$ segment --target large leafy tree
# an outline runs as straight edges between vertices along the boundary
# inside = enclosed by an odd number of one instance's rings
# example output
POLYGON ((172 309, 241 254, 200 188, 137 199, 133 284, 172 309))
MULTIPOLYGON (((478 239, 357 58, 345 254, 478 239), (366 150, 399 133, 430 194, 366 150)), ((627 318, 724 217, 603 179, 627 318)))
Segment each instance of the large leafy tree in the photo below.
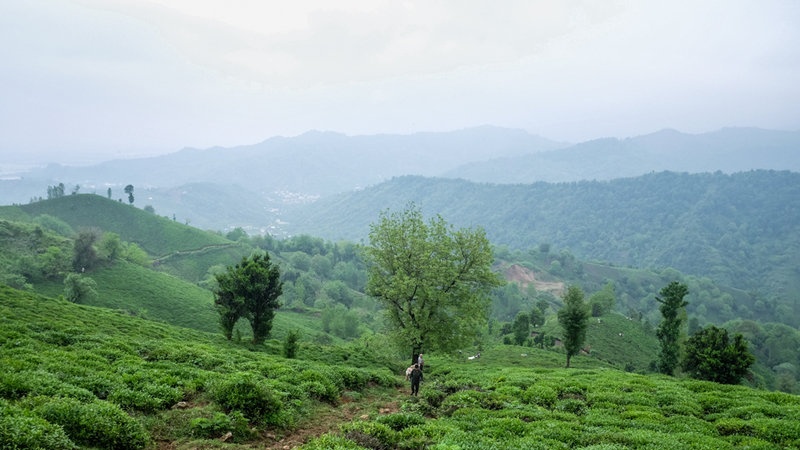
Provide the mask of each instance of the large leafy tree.
POLYGON ((482 229, 455 229, 439 215, 425 222, 421 210, 411 203, 401 212, 382 212, 379 221, 370 225, 370 244, 364 251, 369 265, 366 291, 384 306, 395 342, 410 349, 413 363, 423 350, 454 350, 478 336, 482 327, 487 324, 490 302, 488 294, 492 287, 500 285, 501 281, 492 270, 493 256, 490 244, 482 229))
POLYGON ((662 314, 663 319, 659 325, 656 333, 661 345, 661 349, 657 368, 662 374, 673 375, 679 363, 680 357, 680 338, 685 317, 685 307, 689 304, 683 299, 688 293, 688 287, 675 280, 661 290, 656 299, 660 304, 659 309, 662 314))
POLYGON ((282 292, 282 284, 278 267, 270 261, 269 254, 265 253, 256 253, 249 257, 243 257, 241 262, 224 272, 215 275, 217 285, 214 289, 215 299, 215 306, 220 316, 220 323, 227 339, 231 339, 233 328, 240 318, 246 318, 250 323, 253 334, 253 344, 261 344, 269 336, 275 311, 280 305, 278 298, 282 292))
POLYGON ((742 377, 746 375, 749 368, 756 359, 749 351, 747 342, 742 335, 737 333, 731 339, 727 330, 710 325, 691 336, 686 343, 686 354, 681 365, 685 371, 694 378, 728 384, 738 384, 742 377))
POLYGON ((563 344, 566 351, 566 367, 570 368, 571 357, 577 355, 582 348, 584 343, 590 315, 588 306, 584 301, 584 293, 578 286, 569 286, 563 298, 564 302, 564 306, 558 311, 558 320, 564 332, 563 339, 563 344))

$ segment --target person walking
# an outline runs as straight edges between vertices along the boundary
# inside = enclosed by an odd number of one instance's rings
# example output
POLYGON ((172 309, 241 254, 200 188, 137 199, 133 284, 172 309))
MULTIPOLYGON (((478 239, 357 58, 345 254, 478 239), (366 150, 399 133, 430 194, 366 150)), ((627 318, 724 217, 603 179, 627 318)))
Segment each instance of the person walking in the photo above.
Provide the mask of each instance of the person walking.
POLYGON ((417 396, 418 394, 421 381, 423 381, 423 373, 419 366, 419 364, 415 364, 409 376, 411 383, 411 396, 417 396))

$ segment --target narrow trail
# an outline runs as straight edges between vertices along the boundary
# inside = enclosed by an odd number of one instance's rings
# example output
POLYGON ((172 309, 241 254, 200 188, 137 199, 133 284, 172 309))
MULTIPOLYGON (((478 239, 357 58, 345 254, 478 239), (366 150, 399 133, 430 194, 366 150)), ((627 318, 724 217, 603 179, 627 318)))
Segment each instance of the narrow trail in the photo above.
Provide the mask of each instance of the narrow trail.
POLYGON ((330 432, 337 432, 342 424, 359 419, 373 419, 378 416, 398 412, 403 401, 409 397, 410 387, 405 385, 395 388, 393 395, 367 395, 358 399, 342 398, 338 406, 330 406, 323 410, 316 412, 313 416, 306 419, 294 431, 282 436, 277 436, 271 433, 264 433, 264 439, 253 448, 277 450, 289 450, 294 449, 306 443, 312 439, 330 432))
POLYGON ((159 257, 153 259, 153 264, 159 264, 162 262, 174 257, 181 256, 195 255, 200 253, 204 253, 208 251, 217 249, 233 247, 237 245, 236 243, 225 243, 223 244, 213 244, 202 247, 201 248, 184 250, 178 250, 159 257))

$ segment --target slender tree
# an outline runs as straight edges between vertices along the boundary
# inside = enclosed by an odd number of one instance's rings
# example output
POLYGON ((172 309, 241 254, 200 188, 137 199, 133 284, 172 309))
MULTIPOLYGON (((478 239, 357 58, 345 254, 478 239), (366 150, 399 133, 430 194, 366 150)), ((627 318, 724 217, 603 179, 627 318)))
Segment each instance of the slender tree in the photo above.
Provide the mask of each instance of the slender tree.
POLYGON ((691 336, 686 342, 686 355, 682 363, 683 370, 694 378, 726 384, 738 384, 742 377, 746 375, 755 358, 749 351, 747 342, 741 334, 736 333, 731 340, 727 330, 710 325, 691 336))
POLYGON ((415 362, 422 351, 455 349, 474 340, 487 323, 490 303, 488 294, 492 287, 500 285, 500 279, 491 269, 493 258, 491 247, 483 229, 453 229, 440 215, 425 222, 420 210, 412 202, 403 212, 381 213, 379 222, 371 225, 370 244, 364 251, 369 265, 366 291, 384 306, 390 328, 396 342, 411 349, 411 362, 415 362))
POLYGON ((253 344, 261 344, 270 334, 275 311, 280 305, 278 298, 282 292, 282 284, 278 267, 271 262, 268 253, 256 253, 249 257, 244 257, 238 265, 228 268, 227 272, 215 275, 217 286, 214 291, 215 295, 215 305, 220 315, 220 322, 227 339, 231 338, 233 327, 239 318, 245 317, 250 323, 253 334, 253 344))
POLYGON ((131 184, 125 186, 124 191, 128 196, 128 200, 130 204, 134 204, 134 186, 131 184))
POLYGON ((517 345, 523 345, 530 336, 530 316, 526 313, 520 311, 515 318, 512 324, 512 330, 514 343, 517 345))
POLYGON ((680 358, 680 338, 685 315, 685 307, 689 304, 683 299, 688 293, 688 287, 675 280, 661 290, 656 299, 660 304, 659 309, 662 314, 663 320, 658 326, 656 334, 661 344, 661 350, 657 366, 659 372, 669 375, 673 375, 675 370, 678 366, 680 358))
POLYGON ((577 355, 584 344, 588 322, 590 316, 587 305, 584 301, 584 293, 578 286, 569 286, 564 296, 564 305, 558 312, 558 320, 564 332, 563 340, 563 344, 566 351, 566 367, 570 368, 571 357, 577 355))

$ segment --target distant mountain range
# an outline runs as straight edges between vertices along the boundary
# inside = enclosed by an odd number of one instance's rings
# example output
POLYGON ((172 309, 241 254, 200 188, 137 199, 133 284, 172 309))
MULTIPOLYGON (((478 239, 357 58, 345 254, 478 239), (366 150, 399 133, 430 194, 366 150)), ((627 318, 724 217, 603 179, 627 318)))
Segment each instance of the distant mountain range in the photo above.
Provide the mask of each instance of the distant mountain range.
POLYGON ((399 176, 416 175, 505 184, 607 180, 667 170, 692 173, 720 171, 730 173, 758 169, 800 171, 800 132, 774 131, 750 128, 729 128, 710 133, 692 135, 669 130, 627 139, 600 139, 572 145, 553 141, 519 130, 486 126, 450 132, 401 135, 348 136, 327 132, 310 132, 294 137, 275 137, 258 144, 228 148, 186 149, 167 155, 140 159, 116 160, 85 167, 51 165, 0 180, 0 204, 26 203, 34 198, 46 196, 48 186, 64 183, 67 191, 92 192, 106 196, 110 188, 112 198, 128 201, 122 189, 130 183, 135 187, 135 204, 140 207, 152 206, 157 213, 205 229, 226 230, 236 226, 261 233, 280 228, 281 212, 287 205, 312 203, 320 198, 375 186, 399 176))
POLYGON ((674 130, 665 130, 642 136, 624 139, 611 138, 594 140, 555 150, 493 159, 488 161, 466 163, 441 175, 445 177, 466 179, 473 181, 499 183, 565 182, 584 180, 608 180, 625 177, 633 177, 652 172, 668 171, 694 173, 719 171, 729 173, 760 169, 800 171, 800 132, 771 131, 753 128, 727 128, 715 132, 696 135, 685 134, 674 130))

